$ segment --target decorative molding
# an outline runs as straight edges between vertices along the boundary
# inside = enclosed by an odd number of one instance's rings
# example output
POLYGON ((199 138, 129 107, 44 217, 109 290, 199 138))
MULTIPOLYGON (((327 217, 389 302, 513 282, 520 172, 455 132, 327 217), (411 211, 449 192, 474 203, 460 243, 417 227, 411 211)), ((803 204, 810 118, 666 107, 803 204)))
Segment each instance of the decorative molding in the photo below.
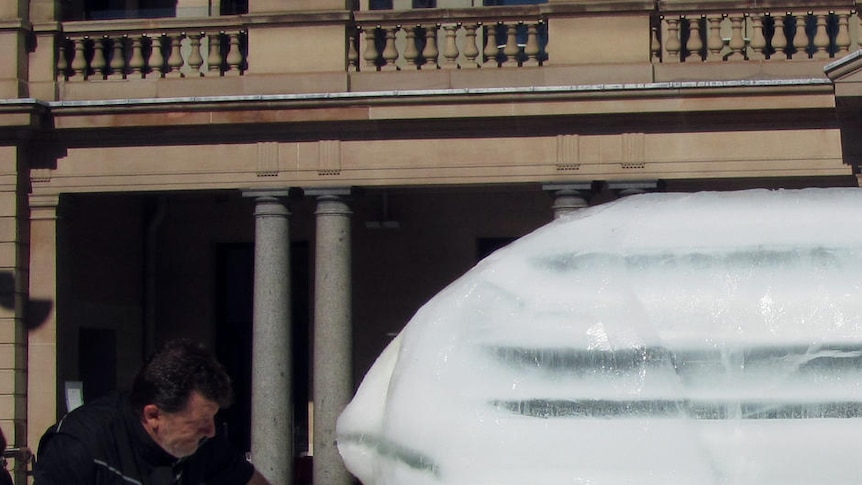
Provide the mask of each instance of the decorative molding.
POLYGON ((52 173, 52 169, 46 168, 30 168, 30 181, 33 183, 46 183, 51 181, 52 173))
POLYGON ((259 177, 268 177, 277 176, 279 173, 279 143, 275 142, 259 142, 257 145, 258 152, 257 157, 257 168, 256 175, 259 177))
POLYGON ((558 135, 556 138, 556 171, 574 171, 579 170, 581 165, 580 160, 580 148, 579 135, 558 135))
POLYGON ((622 155, 622 163, 625 169, 627 164, 633 168, 643 168, 645 163, 645 133, 624 133, 621 135, 622 155))
POLYGON ((341 150, 341 144, 340 140, 321 140, 318 144, 318 175, 323 176, 336 176, 341 174, 341 161, 342 157, 341 150))

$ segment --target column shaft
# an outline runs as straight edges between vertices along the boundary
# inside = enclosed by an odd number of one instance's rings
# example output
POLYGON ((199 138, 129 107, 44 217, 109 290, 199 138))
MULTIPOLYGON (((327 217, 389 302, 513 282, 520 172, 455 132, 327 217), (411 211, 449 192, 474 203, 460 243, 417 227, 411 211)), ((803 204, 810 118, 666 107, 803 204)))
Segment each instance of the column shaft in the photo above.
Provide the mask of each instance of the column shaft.
POLYGON ((274 196, 256 197, 255 218, 255 245, 252 377, 252 460, 257 469, 273 484, 293 484, 294 437, 291 380, 290 269, 289 265, 290 243, 288 226, 290 213, 282 199, 274 196))
POLYGON ((35 449, 43 432, 57 420, 59 395, 57 377, 57 327, 58 323, 57 306, 57 210, 60 197, 55 195, 42 196, 30 195, 30 250, 27 324, 30 328, 27 340, 27 371, 26 381, 20 376, 21 382, 27 382, 27 445, 35 449))
POLYGON ((335 426, 337 418, 351 398, 352 390, 351 255, 350 218, 352 213, 344 200, 336 195, 320 195, 318 199, 317 210, 314 309, 315 307, 313 356, 314 444, 313 481, 314 485, 350 485, 353 479, 344 466, 336 446, 335 426))

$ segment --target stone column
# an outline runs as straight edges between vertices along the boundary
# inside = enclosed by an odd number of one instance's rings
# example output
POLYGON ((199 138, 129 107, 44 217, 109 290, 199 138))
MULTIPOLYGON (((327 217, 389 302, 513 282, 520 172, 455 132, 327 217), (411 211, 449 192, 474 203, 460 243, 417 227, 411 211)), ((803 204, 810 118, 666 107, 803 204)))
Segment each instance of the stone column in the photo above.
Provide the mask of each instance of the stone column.
POLYGON ((62 397, 57 379, 57 324, 58 320, 57 307, 58 288, 57 281, 58 268, 57 261, 58 248, 57 237, 59 195, 30 195, 29 204, 30 211, 29 276, 27 323, 29 327, 27 357, 27 443, 32 449, 37 446, 42 433, 58 420, 58 404, 62 397))
POLYGON ((251 459, 258 471, 274 484, 293 484, 294 449, 294 430, 291 386, 292 382, 291 368, 290 267, 289 211, 286 201, 288 190, 275 191, 247 191, 243 196, 255 198, 255 241, 253 322, 251 459))
POLYGON ((554 199, 552 207, 555 220, 565 215, 589 206, 588 199, 592 186, 591 182, 584 182, 582 183, 558 184, 549 184, 543 185, 543 190, 551 192, 554 199))
MULTIPOLYGON (((24 187, 21 161, 15 146, 2 146, 0 150, 0 225, 0 425, 10 447, 21 447, 27 444, 26 428, 27 418, 27 333, 24 320, 27 289, 26 229, 27 195, 20 187, 24 187)), ((18 483, 25 483, 24 470, 26 462, 16 459, 9 462, 9 469, 18 471, 12 475, 18 483)))
POLYGON ((351 271, 351 211, 345 199, 350 193, 350 189, 336 189, 324 190, 306 190, 306 195, 317 197, 316 226, 313 349, 313 400, 314 404, 313 481, 314 485, 348 485, 352 483, 352 477, 344 466, 336 446, 335 426, 337 418, 351 398, 353 392, 352 370, 351 271))

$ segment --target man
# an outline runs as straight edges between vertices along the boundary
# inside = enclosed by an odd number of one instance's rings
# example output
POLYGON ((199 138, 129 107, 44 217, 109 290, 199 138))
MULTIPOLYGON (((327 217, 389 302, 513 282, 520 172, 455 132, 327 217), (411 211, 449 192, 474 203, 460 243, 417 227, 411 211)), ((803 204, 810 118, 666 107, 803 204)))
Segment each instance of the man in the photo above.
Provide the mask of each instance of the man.
POLYGON ((223 368, 205 348, 186 339, 169 343, 146 363, 136 377, 129 395, 114 394, 81 406, 68 414, 46 432, 40 441, 34 469, 35 485, 269 485, 268 481, 254 469, 241 452, 233 448, 223 435, 217 433, 214 417, 219 409, 230 404, 232 399, 230 380, 223 368))
POLYGON ((11 476, 6 467, 6 462, 5 458, 2 454, 3 451, 5 451, 7 444, 6 439, 1 428, 0 430, 0 485, 12 485, 13 483, 11 476))

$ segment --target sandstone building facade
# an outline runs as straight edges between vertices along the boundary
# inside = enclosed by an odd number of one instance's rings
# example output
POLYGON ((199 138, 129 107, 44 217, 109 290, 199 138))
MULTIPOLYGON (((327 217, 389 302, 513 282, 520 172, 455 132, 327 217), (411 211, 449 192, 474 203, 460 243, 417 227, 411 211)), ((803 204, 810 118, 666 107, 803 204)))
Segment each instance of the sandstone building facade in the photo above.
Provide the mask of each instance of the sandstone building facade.
MULTIPOLYGON (((375 357, 422 303, 492 250, 569 211, 641 191, 683 191, 859 185, 861 27, 855 1, 548 0, 544 2, 457 0, 379 2, 366 0, 13 0, 0 3, 0 330, 0 425, 13 445, 35 448, 42 432, 66 411, 66 383, 83 382, 85 399, 127 383, 144 356, 168 337, 189 336, 208 342, 233 374, 241 400, 225 417, 229 432, 273 483, 301 483, 302 455, 314 454, 314 484, 350 483, 334 448, 334 420, 375 357)), ((17 461, 17 483, 26 483, 25 464, 17 461)))

